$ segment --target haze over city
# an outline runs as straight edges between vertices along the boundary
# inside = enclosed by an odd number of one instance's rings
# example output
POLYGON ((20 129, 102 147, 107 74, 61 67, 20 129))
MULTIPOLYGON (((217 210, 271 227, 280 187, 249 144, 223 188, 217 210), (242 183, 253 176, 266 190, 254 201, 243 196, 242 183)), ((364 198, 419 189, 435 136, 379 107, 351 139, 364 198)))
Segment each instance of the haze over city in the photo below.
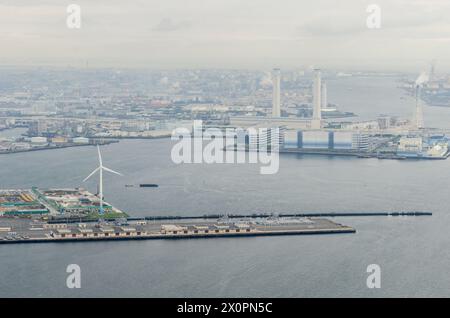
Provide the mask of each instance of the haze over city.
POLYGON ((182 68, 252 68, 293 67, 315 64, 324 67, 342 69, 370 69, 420 72, 431 59, 438 59, 441 69, 450 68, 450 2, 443 0, 424 1, 384 0, 375 2, 381 9, 381 24, 379 29, 369 29, 365 23, 369 13, 365 11, 373 1, 350 0, 338 3, 330 0, 303 2, 295 0, 272 1, 268 0, 233 0, 223 1, 211 0, 125 1, 111 0, 89 1, 83 0, 74 2, 81 7, 82 24, 80 29, 70 29, 66 27, 66 8, 73 2, 53 0, 37 1, 16 0, 12 1, 0 1, 1 44, 0 65, 33 65, 111 67, 182 68))

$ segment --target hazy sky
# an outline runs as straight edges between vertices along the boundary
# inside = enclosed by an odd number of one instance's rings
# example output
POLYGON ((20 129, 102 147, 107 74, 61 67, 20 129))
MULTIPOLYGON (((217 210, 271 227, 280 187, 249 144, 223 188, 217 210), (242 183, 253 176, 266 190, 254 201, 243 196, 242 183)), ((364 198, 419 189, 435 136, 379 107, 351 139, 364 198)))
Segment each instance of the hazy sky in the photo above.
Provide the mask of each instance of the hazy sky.
POLYGON ((438 69, 450 68, 450 0, 444 0, 205 0, 34 0, 0 0, 0 64, 5 65, 39 64, 80 66, 89 61, 89 66, 146 66, 151 68, 184 67, 243 67, 254 68, 290 67, 316 64, 324 67, 349 68, 409 69, 415 71, 426 68, 432 59, 436 59, 438 69), (73 3, 81 5, 82 29, 70 29, 66 27, 67 7, 73 3), (373 2, 381 7, 381 29, 367 29, 367 6, 373 2))

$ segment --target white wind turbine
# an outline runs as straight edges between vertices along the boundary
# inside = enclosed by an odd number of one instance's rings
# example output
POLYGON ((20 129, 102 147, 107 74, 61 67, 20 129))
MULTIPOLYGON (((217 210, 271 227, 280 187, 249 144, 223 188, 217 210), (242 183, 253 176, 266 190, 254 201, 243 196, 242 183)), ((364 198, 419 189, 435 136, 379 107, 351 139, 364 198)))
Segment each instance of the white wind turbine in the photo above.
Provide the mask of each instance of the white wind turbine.
POLYGON ((104 213, 103 206, 103 170, 106 171, 122 176, 122 174, 113 170, 103 166, 102 159, 99 146, 97 145, 98 154, 99 162, 99 167, 98 167, 87 177, 82 181, 84 182, 86 181, 96 173, 99 172, 99 193, 100 203, 99 207, 100 211, 100 215, 104 213))

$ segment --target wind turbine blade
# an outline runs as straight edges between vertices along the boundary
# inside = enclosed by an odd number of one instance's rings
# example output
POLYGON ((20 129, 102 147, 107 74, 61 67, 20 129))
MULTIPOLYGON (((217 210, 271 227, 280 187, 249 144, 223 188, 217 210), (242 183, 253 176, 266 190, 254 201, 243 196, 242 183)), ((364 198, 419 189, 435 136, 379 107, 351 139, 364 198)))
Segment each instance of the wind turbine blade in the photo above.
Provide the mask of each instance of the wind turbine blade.
POLYGON ((100 150, 99 145, 97 145, 98 155, 100 167, 102 166, 102 158, 100 150))
POLYGON ((102 169, 111 173, 118 174, 116 175, 124 176, 120 173, 115 171, 104 166, 102 166, 102 169))
POLYGON ((87 181, 88 179, 92 177, 95 173, 99 171, 100 167, 96 168, 93 172, 92 171, 90 175, 83 180, 83 182, 87 181))

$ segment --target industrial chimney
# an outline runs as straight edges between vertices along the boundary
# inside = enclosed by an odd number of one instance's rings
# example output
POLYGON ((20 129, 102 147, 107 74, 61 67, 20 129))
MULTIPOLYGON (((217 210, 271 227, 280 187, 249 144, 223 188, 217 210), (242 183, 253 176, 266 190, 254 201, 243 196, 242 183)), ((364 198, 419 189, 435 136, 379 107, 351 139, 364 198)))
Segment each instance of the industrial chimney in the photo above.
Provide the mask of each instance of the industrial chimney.
POLYGON ((312 129, 320 129, 321 127, 321 107, 322 109, 321 100, 321 73, 320 69, 314 69, 314 75, 313 96, 313 116, 311 124, 312 129))
POLYGON ((328 104, 327 97, 327 87, 326 83, 322 83, 321 94, 321 104, 322 109, 327 108, 328 104))
POLYGON ((418 129, 422 129, 424 125, 423 118, 423 113, 422 104, 420 99, 421 87, 420 85, 415 85, 415 98, 416 102, 415 119, 415 128, 418 129))
POLYGON ((414 125, 413 123, 414 128, 419 129, 423 128, 424 125, 423 120, 423 108, 422 103, 420 99, 421 89, 425 83, 429 82, 429 76, 426 72, 422 72, 415 82, 415 93, 416 107, 415 112, 414 125))
POLYGON ((273 96, 272 113, 272 117, 281 117, 280 100, 280 74, 280 69, 276 68, 274 69, 273 70, 272 76, 273 88, 273 96))

